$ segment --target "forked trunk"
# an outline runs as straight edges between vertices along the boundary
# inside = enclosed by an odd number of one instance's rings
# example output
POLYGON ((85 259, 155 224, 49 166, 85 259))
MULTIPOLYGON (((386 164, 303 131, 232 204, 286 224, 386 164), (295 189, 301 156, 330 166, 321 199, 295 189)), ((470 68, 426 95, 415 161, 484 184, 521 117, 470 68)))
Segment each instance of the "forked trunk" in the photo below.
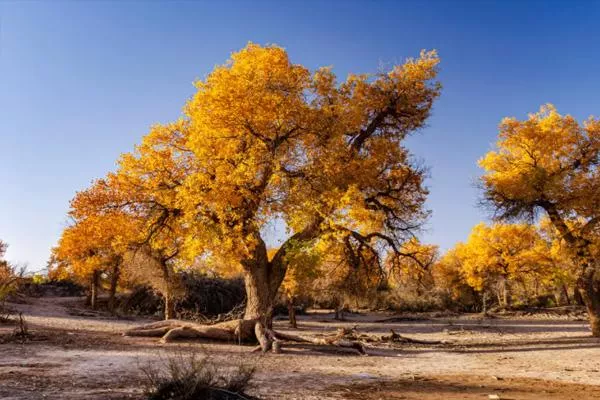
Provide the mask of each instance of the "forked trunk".
POLYGON ((268 257, 266 245, 259 232, 254 233, 256 244, 252 255, 241 261, 244 273, 247 302, 244 316, 244 320, 256 320, 264 324, 266 328, 271 328, 274 302, 279 289, 287 271, 288 263, 287 254, 300 244, 312 241, 318 234, 320 220, 316 220, 302 231, 291 236, 278 250, 270 261, 268 257))
POLYGON ((270 262, 268 258, 265 243, 259 237, 259 242, 254 252, 253 257, 243 261, 246 294, 247 300, 244 317, 245 320, 253 320, 260 321, 266 328, 271 328, 272 324, 273 309, 276 296, 283 280, 287 268, 287 264, 285 260, 285 249, 281 249, 270 262))

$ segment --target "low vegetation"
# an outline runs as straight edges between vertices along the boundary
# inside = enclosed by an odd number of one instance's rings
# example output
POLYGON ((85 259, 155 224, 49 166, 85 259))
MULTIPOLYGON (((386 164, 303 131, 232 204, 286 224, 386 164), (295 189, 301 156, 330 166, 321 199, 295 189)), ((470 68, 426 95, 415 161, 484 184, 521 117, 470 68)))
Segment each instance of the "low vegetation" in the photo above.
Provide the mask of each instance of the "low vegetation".
POLYGON ((255 370, 255 368, 242 363, 236 368, 228 368, 216 363, 209 356, 193 353, 169 356, 162 365, 150 364, 141 368, 147 379, 147 400, 195 400, 199 399, 212 400, 259 400, 245 393, 249 387, 255 370))

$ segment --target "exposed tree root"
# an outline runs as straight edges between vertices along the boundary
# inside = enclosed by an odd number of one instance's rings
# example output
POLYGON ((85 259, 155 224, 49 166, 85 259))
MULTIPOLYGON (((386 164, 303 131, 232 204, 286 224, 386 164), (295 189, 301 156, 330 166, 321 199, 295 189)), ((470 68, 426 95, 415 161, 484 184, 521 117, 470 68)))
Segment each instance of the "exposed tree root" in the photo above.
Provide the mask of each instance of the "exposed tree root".
POLYGON ((256 321, 239 319, 219 323, 212 325, 205 325, 191 322, 172 319, 158 322, 130 329, 123 334, 127 336, 161 337, 161 342, 165 343, 170 342, 178 338, 200 338, 224 341, 251 342, 257 340, 254 332, 256 321))
POLYGON ((169 320, 157 322, 128 330, 123 335, 132 336, 161 337, 161 343, 170 342, 178 338, 198 338, 233 342, 260 343, 253 351, 267 352, 271 350, 276 353, 280 353, 283 343, 288 342, 307 343, 322 346, 329 346, 353 349, 362 355, 367 355, 367 345, 375 345, 379 343, 412 343, 429 345, 444 344, 443 341, 420 340, 402 336, 392 330, 390 335, 370 335, 357 333, 356 327, 351 329, 339 328, 335 334, 319 337, 287 334, 266 328, 260 321, 238 319, 210 325, 206 325, 178 320, 169 320))
POLYGON ((382 336, 380 340, 385 342, 404 343, 408 343, 423 344, 430 345, 444 344, 448 343, 444 341, 430 340, 423 340, 411 338, 401 335, 397 333, 393 330, 391 330, 391 335, 387 336, 382 336))
POLYGON ((365 347, 361 341, 353 339, 349 334, 348 330, 343 329, 339 329, 335 335, 320 337, 312 337, 296 335, 286 334, 279 332, 273 331, 275 339, 279 341, 283 341, 305 343, 309 343, 317 345, 332 346, 346 348, 352 348, 362 355, 367 355, 365 347))

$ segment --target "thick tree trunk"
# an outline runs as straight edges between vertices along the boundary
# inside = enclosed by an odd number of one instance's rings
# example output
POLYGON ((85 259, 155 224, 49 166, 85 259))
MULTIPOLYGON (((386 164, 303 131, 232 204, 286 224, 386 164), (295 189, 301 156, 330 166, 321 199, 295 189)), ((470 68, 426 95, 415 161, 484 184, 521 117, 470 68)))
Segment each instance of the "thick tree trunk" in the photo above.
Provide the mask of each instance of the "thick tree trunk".
MULTIPOLYGON (((245 285, 247 300, 244 316, 244 320, 254 320, 262 322, 265 326, 270 328, 272 324, 272 320, 273 308, 277 290, 272 291, 272 287, 275 286, 268 274, 268 270, 264 264, 262 267, 258 267, 246 272, 245 277, 245 285)), ((277 289, 280 287, 277 284, 277 289)))
POLYGON ((90 296, 90 305, 92 309, 96 309, 98 305, 97 302, 99 285, 100 275, 100 271, 95 270, 92 275, 91 283, 90 296))
POLYGON ((297 328, 296 312, 295 311, 294 297, 289 297, 287 307, 288 305, 288 313, 290 326, 295 329, 297 328))
POLYGON ((244 272, 247 301, 244 318, 246 320, 255 320, 263 323, 265 327, 271 328, 273 308, 276 296, 287 271, 288 263, 287 254, 302 243, 310 242, 318 236, 320 220, 316 220, 302 231, 291 236, 279 249, 269 262, 266 245, 259 232, 253 234, 256 242, 253 254, 248 258, 241 261, 244 272))
POLYGON ((113 313, 115 308, 115 299, 118 282, 120 273, 120 269, 118 264, 115 264, 111 276, 109 295, 108 304, 108 308, 111 313, 113 313))
POLYGON ((256 234, 257 242, 253 255, 249 258, 242 261, 242 265, 244 269, 245 286, 247 298, 244 319, 259 321, 267 328, 271 328, 272 324, 272 317, 274 304, 277 293, 285 275, 287 268, 287 263, 285 259, 285 251, 286 244, 283 245, 274 257, 272 261, 268 260, 266 245, 260 236, 256 234))

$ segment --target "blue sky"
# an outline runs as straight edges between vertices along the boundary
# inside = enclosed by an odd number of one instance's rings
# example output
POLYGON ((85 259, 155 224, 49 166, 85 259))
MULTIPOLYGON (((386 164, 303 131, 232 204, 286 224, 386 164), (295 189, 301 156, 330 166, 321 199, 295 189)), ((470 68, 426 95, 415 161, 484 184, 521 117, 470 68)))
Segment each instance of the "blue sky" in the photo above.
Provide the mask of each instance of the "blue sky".
POLYGON ((562 113, 570 113, 581 119, 600 112, 600 1, 546 1, 390 1, 270 2, 80 1, 0 2, 0 238, 9 243, 8 259, 29 264, 31 270, 42 269, 66 221, 67 204, 75 192, 112 169, 119 154, 130 150, 153 123, 177 119, 185 101, 193 92, 192 84, 249 42, 280 44, 288 50, 293 61, 313 68, 330 64, 341 79, 349 72, 370 72, 417 54, 422 49, 438 49, 442 59, 440 79, 445 87, 427 128, 409 140, 410 149, 431 168, 429 207, 434 211, 423 239, 447 248, 466 237, 472 225, 487 217, 477 206, 478 191, 472 186, 479 172, 476 162, 494 143, 499 120, 505 116, 524 117, 544 103, 553 102, 562 113))

